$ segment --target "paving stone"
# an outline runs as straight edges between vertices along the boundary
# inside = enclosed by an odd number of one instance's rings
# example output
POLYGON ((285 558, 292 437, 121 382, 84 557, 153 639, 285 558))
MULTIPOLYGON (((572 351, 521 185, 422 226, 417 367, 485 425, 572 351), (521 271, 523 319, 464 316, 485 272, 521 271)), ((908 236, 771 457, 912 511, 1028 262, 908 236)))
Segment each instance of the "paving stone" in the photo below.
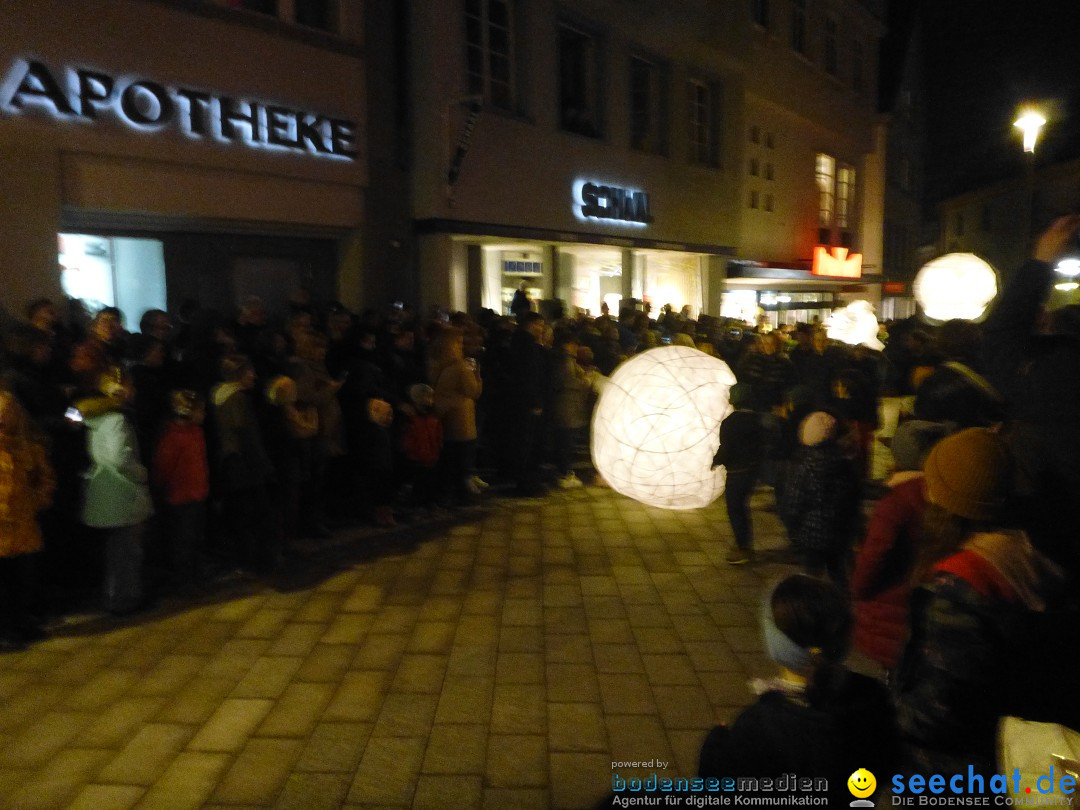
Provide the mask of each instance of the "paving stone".
POLYGON ((131 694, 152 695, 164 695, 174 693, 193 678, 205 665, 207 660, 205 656, 183 655, 168 655, 160 660, 152 670, 138 679, 131 689, 131 694))
POLYGON ((293 772, 288 777, 273 807, 277 810, 338 810, 345 800, 352 780, 350 775, 338 773, 323 773, 293 772))
POLYGON ((643 674, 605 673, 597 676, 603 706, 606 714, 652 714, 657 711, 652 692, 643 674))
POLYGON ((32 774, 25 784, 4 800, 12 807, 21 810, 51 810, 58 807, 66 807, 84 787, 108 757, 110 752, 97 749, 70 748, 60 752, 43 767, 32 774))
POLYGON ((535 735, 502 735, 492 734, 489 740, 485 784, 495 787, 546 787, 548 780, 548 770, 546 737, 535 735))
POLYGON ((372 633, 366 637, 351 665, 353 669, 374 670, 396 670, 408 641, 408 634, 376 634, 372 633))
POLYGON ((385 695, 373 732, 373 736, 386 737, 426 737, 431 730, 440 696, 435 694, 391 693, 385 695))
POLYGON ((554 809, 570 808, 574 810, 592 808, 611 791, 611 758, 604 754, 562 753, 555 752, 550 754, 551 791, 551 804, 554 809))
POLYGON ((341 613, 331 620, 320 640, 327 645, 348 645, 360 643, 374 624, 376 613, 341 613))
POLYGON ((392 685, 392 691, 407 693, 438 694, 441 689, 448 662, 448 656, 431 654, 406 654, 402 658, 392 685))
POLYGON ((355 646, 347 644, 340 644, 320 643, 309 653, 295 673, 295 679, 304 682, 320 682, 335 683, 339 682, 349 668, 356 654, 355 646))
POLYGON ((389 737, 373 737, 369 740, 347 796, 349 802, 362 802, 366 804, 407 805, 411 803, 418 778, 426 742, 425 738, 389 737))
POLYGON ((545 687, 539 684, 504 684, 495 684, 491 721, 491 732, 497 734, 530 734, 547 735, 547 725, 545 687))
POLYGON ((481 806, 483 792, 483 779, 479 776, 437 775, 422 774, 417 783, 412 805, 415 810, 458 810, 462 808, 473 808, 481 806))
POLYGON ((85 786, 68 806, 68 810, 129 810, 135 806, 145 793, 145 789, 137 786, 92 784, 85 786))
POLYGON ((488 737, 488 726, 484 724, 436 724, 430 732, 421 771, 425 774, 473 774, 480 775, 485 772, 488 737))
POLYGON ((446 621, 418 621, 414 628, 406 649, 411 653, 443 653, 448 652, 454 640, 457 627, 454 622, 446 621))
POLYGON ((231 693, 232 698, 276 698, 283 692, 296 675, 304 659, 297 656, 267 656, 256 661, 231 693))
POLYGON ((598 703, 548 703, 549 745, 551 751, 576 752, 598 752, 607 750, 607 740, 602 709, 598 703))
POLYGON ((374 722, 381 708, 382 699, 388 686, 389 674, 383 671, 350 671, 345 675, 324 715, 324 721, 374 722))
POLYGON ((566 663, 549 663, 547 667, 547 700, 554 702, 599 702, 600 695, 595 668, 588 664, 566 663))
POLYGON ((44 714, 30 725, 19 735, 5 740, 5 744, 0 750, 0 767, 35 767, 45 764, 52 758, 61 753, 65 746, 93 721, 94 715, 69 711, 51 711, 44 714))
POLYGON ((547 810, 548 806, 547 791, 542 789, 516 789, 488 788, 484 790, 483 810, 547 810))
POLYGON ((177 756, 136 807, 140 810, 195 810, 204 806, 231 762, 231 756, 221 753, 193 752, 182 752, 177 756))
POLYGON ((500 653, 497 660, 496 677, 496 684, 509 683, 542 684, 545 678, 544 657, 541 653, 500 653))
POLYGON ((300 740, 290 739, 257 738, 250 740, 235 762, 224 775, 213 794, 213 800, 229 804, 248 804, 264 807, 272 805, 281 792, 294 764, 301 752, 303 744, 300 740))
POLYGON ((76 746, 88 748, 118 748, 128 739, 150 718, 160 712, 166 699, 162 697, 126 697, 118 700, 98 714, 90 724, 74 737, 73 741, 76 746))
POLYGON ((258 727, 257 735, 267 737, 309 737, 337 689, 333 683, 293 683, 288 686, 258 727))
POLYGON ((360 762, 374 723, 323 722, 314 729, 297 764, 297 771, 348 773, 351 784, 351 776, 360 762))
POLYGON ((464 723, 487 722, 491 714, 491 706, 494 690, 494 681, 486 678, 472 677, 448 676, 444 682, 435 717, 436 723, 464 723))
POLYGON ((266 699, 251 699, 231 698, 223 701, 187 746, 190 750, 205 751, 240 751, 244 746, 248 739, 273 707, 275 703, 266 699))
POLYGON ((149 724, 142 727, 129 742, 103 769, 98 776, 99 782, 147 786, 153 785, 165 772, 197 730, 192 726, 173 724, 149 724))
POLYGON ((326 634, 326 625, 319 623, 311 623, 289 622, 282 630, 268 650, 268 655, 281 656, 295 656, 302 657, 308 655, 326 634))

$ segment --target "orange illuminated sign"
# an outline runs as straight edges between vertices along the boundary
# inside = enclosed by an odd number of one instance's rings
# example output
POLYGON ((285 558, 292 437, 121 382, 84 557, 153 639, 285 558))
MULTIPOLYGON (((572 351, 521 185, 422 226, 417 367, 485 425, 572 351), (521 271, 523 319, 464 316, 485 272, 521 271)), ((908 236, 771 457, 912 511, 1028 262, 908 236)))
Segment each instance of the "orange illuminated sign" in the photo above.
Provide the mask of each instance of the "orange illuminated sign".
POLYGON ((829 249, 823 246, 816 246, 814 252, 812 274, 831 277, 860 278, 862 266, 862 254, 858 253, 848 255, 848 249, 843 247, 833 247, 830 254, 829 249))

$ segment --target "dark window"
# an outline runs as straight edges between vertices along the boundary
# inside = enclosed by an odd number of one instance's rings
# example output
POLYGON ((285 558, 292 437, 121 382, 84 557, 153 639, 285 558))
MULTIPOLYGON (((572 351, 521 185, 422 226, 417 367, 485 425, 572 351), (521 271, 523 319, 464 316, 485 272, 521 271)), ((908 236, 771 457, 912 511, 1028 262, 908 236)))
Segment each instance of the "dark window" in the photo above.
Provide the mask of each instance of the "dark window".
POLYGON ((277 4, 277 0, 228 0, 227 5, 231 8, 236 8, 276 16, 278 12, 277 4))
POLYGON ((600 119, 599 42, 595 35, 568 25, 561 25, 559 29, 559 83, 560 125, 564 130, 593 137, 601 137, 600 119))
POLYGON ((692 79, 687 82, 689 146, 689 159, 691 163, 713 166, 717 164, 717 145, 715 120, 716 110, 716 91, 714 85, 701 81, 692 79))
POLYGON ((852 87, 855 92, 860 93, 864 90, 864 60, 862 43, 858 39, 851 42, 852 74, 852 87))
POLYGON ((749 174, 752 176, 759 176, 759 162, 757 158, 751 158, 749 162, 749 174))
POLYGON ((667 154, 666 124, 666 101, 664 71, 659 65, 640 57, 632 57, 630 63, 630 139, 632 148, 655 154, 667 154))
POLYGON ((764 175, 765 179, 770 181, 774 180, 774 167, 772 163, 766 163, 764 169, 764 175))
POLYGON ((771 194, 767 194, 765 197, 765 201, 764 205, 765 211, 770 212, 774 212, 774 196, 771 194))
POLYGON ((807 54, 807 38, 806 34, 807 18, 807 0, 793 0, 792 7, 791 30, 791 45, 794 50, 799 53, 805 55, 807 54))
POLYGON ((751 190, 749 198, 749 207, 753 209, 759 208, 759 192, 755 190, 751 190))
POLYGON ((465 8, 467 81, 469 92, 483 96, 486 103, 502 109, 512 110, 515 104, 514 45, 512 8, 509 0, 466 0, 465 8))
POLYGON ((337 3, 333 0, 294 0, 295 23, 326 31, 336 31, 337 27, 335 20, 337 3))
POLYGON ((824 51, 823 55, 824 67, 827 73, 834 76, 838 74, 838 50, 837 43, 838 25, 836 19, 832 17, 826 17, 824 28, 824 51))
POLYGON ((769 24, 769 0, 751 0, 751 15, 753 22, 762 27, 768 28, 769 24))

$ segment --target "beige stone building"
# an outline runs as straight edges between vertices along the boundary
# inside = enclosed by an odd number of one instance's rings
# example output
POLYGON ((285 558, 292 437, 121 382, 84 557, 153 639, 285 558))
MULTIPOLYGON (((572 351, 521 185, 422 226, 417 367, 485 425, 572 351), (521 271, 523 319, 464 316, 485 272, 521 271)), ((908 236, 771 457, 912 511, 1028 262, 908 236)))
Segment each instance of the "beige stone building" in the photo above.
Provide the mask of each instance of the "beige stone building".
POLYGON ((360 3, 146 0, 6 0, 0 32, 0 237, 6 246, 3 280, 3 308, 16 316, 31 297, 70 294, 94 305, 119 304, 131 326, 148 307, 176 308, 189 297, 227 312, 245 295, 257 294, 275 303, 305 287, 314 296, 358 303, 363 293, 360 250, 367 181, 365 77, 360 3))

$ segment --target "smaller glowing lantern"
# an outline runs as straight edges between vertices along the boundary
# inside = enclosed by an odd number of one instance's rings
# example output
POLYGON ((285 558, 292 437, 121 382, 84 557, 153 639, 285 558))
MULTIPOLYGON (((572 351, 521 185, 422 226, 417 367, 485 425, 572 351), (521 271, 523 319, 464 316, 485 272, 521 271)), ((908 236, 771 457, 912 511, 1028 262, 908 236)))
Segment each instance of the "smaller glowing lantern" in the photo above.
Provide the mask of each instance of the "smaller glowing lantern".
POLYGON ((997 275, 991 265, 973 254, 967 253, 950 253, 935 259, 923 266, 914 280, 913 289, 914 297, 928 319, 935 321, 958 319, 976 321, 983 317, 997 293, 997 275))
POLYGON ((614 490, 649 505, 671 509, 693 509, 709 505, 724 491, 725 469, 711 467, 719 444, 718 424, 730 413, 728 390, 737 381, 727 364, 698 350, 680 346, 666 346, 635 355, 618 367, 602 390, 593 418, 592 457, 597 468, 614 490))
POLYGON ((827 337, 852 345, 863 345, 880 351, 885 347, 878 338, 879 325, 872 305, 866 300, 857 300, 850 303, 844 309, 835 311, 827 320, 827 337))

